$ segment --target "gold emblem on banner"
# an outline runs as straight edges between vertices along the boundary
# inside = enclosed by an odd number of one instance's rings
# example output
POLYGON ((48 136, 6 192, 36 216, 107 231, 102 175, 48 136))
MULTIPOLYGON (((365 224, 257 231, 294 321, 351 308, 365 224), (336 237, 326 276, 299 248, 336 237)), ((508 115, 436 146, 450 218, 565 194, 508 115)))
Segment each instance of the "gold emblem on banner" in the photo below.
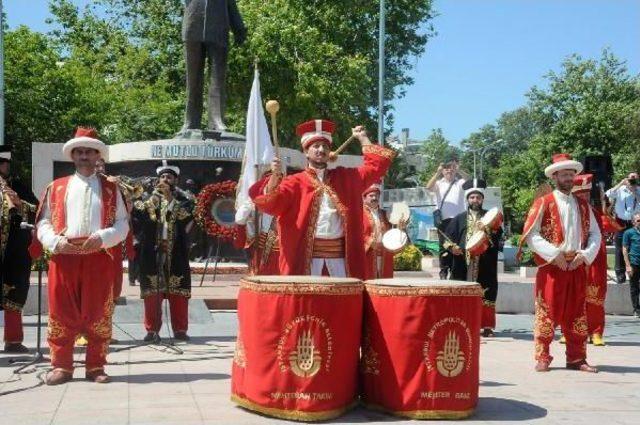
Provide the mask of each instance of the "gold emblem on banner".
POLYGON ((465 357, 464 352, 460 350, 459 338, 455 331, 451 331, 445 340, 443 350, 440 350, 436 358, 436 364, 438 372, 445 377, 454 377, 459 375, 463 369, 465 364, 465 357))
POLYGON ((290 371, 299 377, 304 378, 312 377, 322 370, 330 372, 333 355, 333 337, 327 322, 321 317, 313 315, 303 315, 295 317, 292 321, 285 324, 276 349, 278 366, 281 372, 286 372, 290 371))
POLYGON ((321 366, 322 359, 319 350, 315 347, 314 342, 313 335, 309 329, 305 333, 304 330, 298 340, 296 350, 292 352, 289 357, 290 366, 293 373, 298 376, 304 378, 313 376, 318 372, 321 366))
POLYGON ((446 378, 453 378, 458 376, 464 372, 469 372, 473 364, 474 342, 471 330, 464 319, 459 317, 445 317, 436 322, 427 333, 427 337, 423 345, 423 355, 427 372, 430 373, 436 371, 440 375, 446 378))

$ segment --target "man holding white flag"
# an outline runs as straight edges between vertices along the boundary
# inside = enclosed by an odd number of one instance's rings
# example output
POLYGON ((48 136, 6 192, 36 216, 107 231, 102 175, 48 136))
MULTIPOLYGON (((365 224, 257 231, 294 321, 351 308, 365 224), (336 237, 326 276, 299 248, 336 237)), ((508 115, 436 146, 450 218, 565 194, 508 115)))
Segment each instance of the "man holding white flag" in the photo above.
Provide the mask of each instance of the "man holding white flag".
POLYGON ((254 205, 249 194, 249 189, 261 178, 266 183, 267 177, 262 175, 269 167, 271 162, 275 156, 264 112, 260 90, 259 72, 256 67, 247 113, 246 126, 246 145, 241 174, 238 185, 236 197, 236 212, 235 221, 240 233, 234 244, 237 248, 246 248, 250 254, 250 273, 259 275, 272 274, 278 274, 279 244, 276 223, 272 216, 265 214, 259 214, 257 219, 254 205), (257 244, 255 244, 256 224, 260 230, 257 244))

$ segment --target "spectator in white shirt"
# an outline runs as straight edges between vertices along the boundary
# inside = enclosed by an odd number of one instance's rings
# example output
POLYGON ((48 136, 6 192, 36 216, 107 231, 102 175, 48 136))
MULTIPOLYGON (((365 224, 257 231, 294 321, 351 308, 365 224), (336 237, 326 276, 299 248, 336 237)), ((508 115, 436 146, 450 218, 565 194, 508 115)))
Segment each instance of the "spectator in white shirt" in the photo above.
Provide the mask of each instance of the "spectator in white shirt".
POLYGON ((640 188, 638 185, 640 182, 638 173, 630 172, 626 178, 621 180, 617 185, 607 191, 606 195, 614 206, 614 212, 618 222, 625 228, 615 234, 615 271, 618 284, 626 282, 625 264, 622 249, 622 241, 624 232, 632 227, 632 219, 635 213, 640 212, 640 188))
POLYGON ((448 279, 451 268, 452 258, 443 246, 444 241, 442 234, 453 217, 465 211, 465 203, 463 185, 465 180, 469 178, 469 175, 460 169, 458 158, 454 155, 450 155, 445 160, 438 168, 436 172, 427 183, 426 188, 435 194, 437 203, 436 208, 439 213, 434 213, 434 219, 438 214, 442 220, 433 224, 439 229, 439 253, 440 275, 440 279, 448 279))

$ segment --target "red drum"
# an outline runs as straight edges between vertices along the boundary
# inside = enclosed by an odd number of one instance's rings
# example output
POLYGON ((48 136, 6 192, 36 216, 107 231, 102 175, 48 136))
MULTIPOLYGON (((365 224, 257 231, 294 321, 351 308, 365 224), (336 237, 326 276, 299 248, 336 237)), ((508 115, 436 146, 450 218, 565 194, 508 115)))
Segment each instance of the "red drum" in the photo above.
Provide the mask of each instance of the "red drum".
POLYGON ((498 230, 502 226, 503 222, 503 213, 496 207, 492 207, 494 208, 489 209, 480 220, 485 227, 490 230, 494 232, 498 230))
POLYGON ((476 231, 469 240, 466 245, 467 250, 471 256, 480 256, 488 249, 490 245, 490 241, 488 235, 483 231, 476 231))
POLYGON ((252 276, 241 279, 238 301, 239 330, 232 369, 232 401, 245 408, 270 416, 292 420, 309 421, 331 419, 339 416, 357 402, 357 377, 362 319, 363 285, 358 279, 302 276, 252 276))
POLYGON ((417 419, 457 419, 469 417, 478 403, 479 375, 479 335, 482 301, 482 289, 480 285, 466 282, 411 278, 370 280, 365 282, 364 327, 361 367, 363 389, 362 400, 366 406, 391 413, 395 415, 417 419))

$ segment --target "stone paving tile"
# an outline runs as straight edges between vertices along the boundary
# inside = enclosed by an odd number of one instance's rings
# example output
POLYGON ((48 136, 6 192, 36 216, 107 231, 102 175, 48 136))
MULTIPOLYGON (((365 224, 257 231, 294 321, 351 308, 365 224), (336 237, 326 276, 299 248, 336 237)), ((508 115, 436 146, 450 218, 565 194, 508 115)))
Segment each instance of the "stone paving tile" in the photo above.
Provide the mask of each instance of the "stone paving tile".
POLYGON ((99 409, 95 409, 89 404, 85 404, 85 409, 80 409, 76 408, 62 409, 58 410, 51 423, 53 425, 89 425, 126 424, 128 421, 128 408, 119 408, 103 409, 102 403, 99 409))
MULTIPOLYGON (((261 424, 294 423, 260 416, 237 407, 229 401, 230 371, 237 322, 234 312, 214 313, 212 324, 194 326, 195 336, 191 344, 179 344, 184 354, 176 355, 148 347, 110 354, 108 370, 115 381, 110 385, 99 385, 83 380, 84 368, 79 364, 73 382, 59 387, 39 386, 38 374, 45 370, 46 364, 39 365, 34 373, 16 375, 12 373, 16 366, 8 363, 11 356, 0 354, 0 411, 3 424, 73 424, 77 423, 120 424, 261 424)), ((640 321, 625 317, 609 317, 606 332, 608 347, 588 347, 589 362, 599 366, 602 372, 594 375, 564 370, 564 346, 554 342, 552 351, 556 358, 551 373, 540 374, 533 371, 532 317, 525 315, 500 315, 498 319, 498 337, 483 340, 481 345, 480 400, 474 416, 466 421, 475 424, 592 424, 634 424, 640 422, 640 364, 638 358, 640 343, 640 321)), ((357 408, 331 423, 413 423, 361 408, 357 408)), ((27 346, 34 346, 35 331, 27 325, 27 346)), ((130 331, 137 339, 143 331, 132 324, 130 331)), ((80 352, 75 359, 82 360, 85 356, 80 352)), ((430 420, 429 424, 450 423, 430 420)))
POLYGON ((139 408, 133 408, 129 410, 129 424, 168 424, 183 425, 202 424, 203 420, 195 403, 181 407, 165 407, 149 409, 150 408, 137 409, 139 408))
POLYGON ((22 413, 18 414, 2 414, 2 424, 29 425, 50 425, 54 416, 55 412, 52 412, 48 414, 41 413, 25 415, 23 411, 22 413))

